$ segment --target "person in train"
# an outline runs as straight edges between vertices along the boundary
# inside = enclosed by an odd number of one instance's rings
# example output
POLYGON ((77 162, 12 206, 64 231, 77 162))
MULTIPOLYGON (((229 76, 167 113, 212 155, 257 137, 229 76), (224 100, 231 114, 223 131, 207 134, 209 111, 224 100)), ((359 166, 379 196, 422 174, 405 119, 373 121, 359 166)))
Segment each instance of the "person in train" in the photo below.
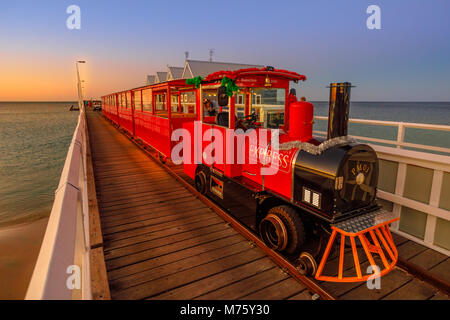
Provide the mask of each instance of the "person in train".
POLYGON ((204 107, 208 116, 216 116, 216 109, 215 109, 213 104, 209 99, 205 98, 204 101, 204 107))

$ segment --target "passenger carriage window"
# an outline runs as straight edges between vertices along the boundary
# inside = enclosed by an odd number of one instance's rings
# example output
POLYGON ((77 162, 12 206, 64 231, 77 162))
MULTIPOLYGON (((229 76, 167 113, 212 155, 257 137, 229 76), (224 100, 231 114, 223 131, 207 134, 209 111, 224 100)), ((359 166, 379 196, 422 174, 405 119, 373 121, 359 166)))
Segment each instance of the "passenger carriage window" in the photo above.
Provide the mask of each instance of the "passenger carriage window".
POLYGON ((167 115, 166 96, 164 93, 160 93, 155 96, 155 107, 156 113, 163 116, 167 115))
POLYGON ((202 93, 202 98, 201 100, 204 119, 202 120, 206 123, 213 121, 215 121, 210 118, 208 120, 208 117, 215 117, 219 112, 220 108, 217 101, 217 89, 204 89, 202 93))
POLYGON ((126 97, 125 93, 123 93, 120 95, 121 99, 121 106, 122 108, 126 108, 126 97))
POLYGON ((139 91, 134 91, 134 104, 135 110, 141 111, 142 110, 141 101, 141 90, 137 90, 139 91))
POLYGON ((192 91, 188 91, 190 92, 183 92, 181 102, 182 100, 182 112, 188 114, 195 114, 196 112, 196 93, 192 91))
POLYGON ((250 113, 255 112, 257 116, 257 121, 261 123, 263 127, 268 128, 279 128, 279 126, 284 124, 285 100, 286 89, 259 88, 255 88, 251 90, 251 106, 250 113))
POLYGON ((143 111, 152 112, 152 90, 150 89, 144 89, 142 92, 143 111))
POLYGON ((235 96, 235 107, 236 117, 239 119, 243 119, 245 116, 245 93, 241 91, 239 91, 235 96))
POLYGON ((126 92, 126 107, 127 109, 131 109, 132 105, 131 92, 126 92))
POLYGON ((174 93, 172 93, 171 96, 171 108, 172 112, 178 112, 178 103, 179 95, 174 93))

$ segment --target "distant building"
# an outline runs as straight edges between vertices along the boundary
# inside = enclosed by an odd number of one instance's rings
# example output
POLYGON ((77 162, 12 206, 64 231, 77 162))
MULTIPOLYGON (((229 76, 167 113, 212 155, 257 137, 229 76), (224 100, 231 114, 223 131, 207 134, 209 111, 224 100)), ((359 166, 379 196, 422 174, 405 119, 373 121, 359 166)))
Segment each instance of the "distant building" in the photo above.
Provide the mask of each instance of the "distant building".
POLYGON ((262 65, 255 65, 234 63, 222 62, 216 62, 193 60, 186 60, 183 72, 182 74, 182 78, 193 78, 199 76, 205 77, 210 74, 214 72, 221 71, 231 71, 240 69, 251 68, 262 68, 262 65))
POLYGON ((242 64, 238 63, 201 61, 202 60, 186 60, 184 67, 180 67, 168 66, 167 72, 156 72, 156 75, 147 75, 146 85, 150 85, 167 81, 171 80, 193 78, 197 76, 205 77, 211 73, 223 70, 226 71, 230 71, 247 68, 254 68, 256 67, 261 68, 264 66, 260 65, 242 64))
POLYGON ((155 75, 147 75, 146 84, 147 85, 151 85, 155 84, 155 75))
POLYGON ((178 67, 168 66, 167 79, 167 81, 179 79, 182 79, 182 77, 184 69, 183 67, 178 67))
POLYGON ((159 83, 164 82, 167 80, 167 72, 156 72, 155 83, 159 83))

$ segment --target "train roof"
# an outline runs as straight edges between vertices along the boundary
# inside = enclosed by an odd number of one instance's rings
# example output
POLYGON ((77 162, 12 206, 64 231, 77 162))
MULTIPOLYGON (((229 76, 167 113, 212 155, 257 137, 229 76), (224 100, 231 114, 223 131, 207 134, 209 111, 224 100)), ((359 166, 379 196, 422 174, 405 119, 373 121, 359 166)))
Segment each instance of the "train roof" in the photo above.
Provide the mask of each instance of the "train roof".
POLYGON ((269 67, 257 68, 248 68, 231 71, 222 70, 222 71, 215 72, 207 76, 204 80, 206 82, 210 82, 220 80, 224 77, 235 79, 241 78, 246 76, 263 75, 272 75, 281 77, 289 80, 298 81, 306 81, 306 76, 290 71, 282 69, 277 69, 267 66, 269 67))
MULTIPOLYGON (((245 68, 234 70, 223 70, 211 73, 204 78, 202 82, 207 83, 221 80, 224 76, 235 80, 246 76, 263 75, 271 75, 276 76, 290 80, 295 82, 300 81, 306 81, 306 76, 295 72, 282 69, 276 69, 269 66, 260 68, 258 67, 245 68)), ((116 93, 123 93, 128 91, 132 91, 142 89, 150 88, 157 89, 161 89, 167 86, 192 86, 186 84, 186 79, 183 78, 181 79, 170 80, 152 84, 150 84, 116 92, 105 95, 105 96, 116 93)), ((192 85, 193 89, 195 87, 192 85)))

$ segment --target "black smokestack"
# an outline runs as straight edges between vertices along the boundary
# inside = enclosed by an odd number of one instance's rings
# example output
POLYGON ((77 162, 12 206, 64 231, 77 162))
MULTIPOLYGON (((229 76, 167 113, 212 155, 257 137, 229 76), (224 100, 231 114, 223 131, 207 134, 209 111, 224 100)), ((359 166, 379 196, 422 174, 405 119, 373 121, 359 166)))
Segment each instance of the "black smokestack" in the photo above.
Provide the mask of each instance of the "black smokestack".
POLYGON ((349 113, 350 97, 351 83, 347 82, 342 83, 331 83, 330 86, 329 116, 328 123, 328 131, 327 138, 330 139, 337 137, 344 136, 348 135, 348 125, 349 113))

